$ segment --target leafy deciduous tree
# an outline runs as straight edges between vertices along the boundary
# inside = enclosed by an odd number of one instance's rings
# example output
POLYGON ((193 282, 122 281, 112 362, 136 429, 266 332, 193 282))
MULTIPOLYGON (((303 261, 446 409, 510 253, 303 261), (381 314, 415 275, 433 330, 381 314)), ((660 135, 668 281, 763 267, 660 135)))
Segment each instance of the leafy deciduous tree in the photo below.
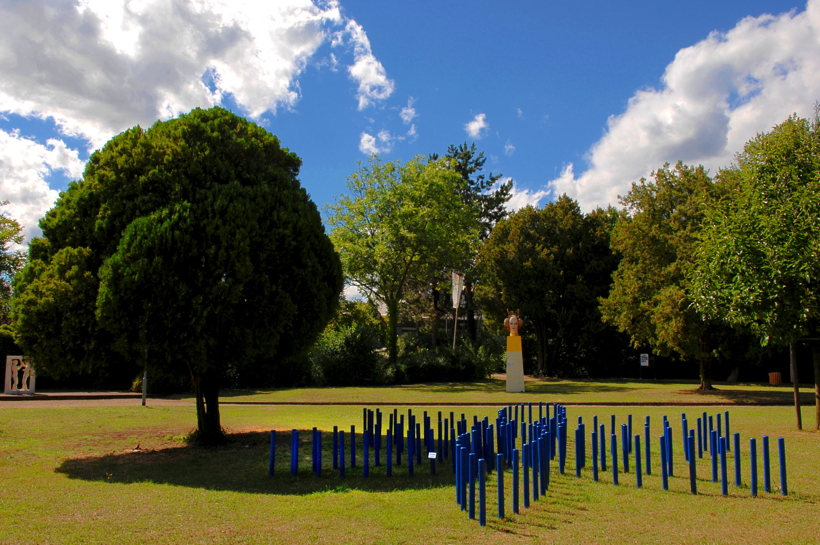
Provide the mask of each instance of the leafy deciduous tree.
MULTIPOLYGON (((25 253, 20 249, 14 249, 23 242, 22 228, 17 221, 0 211, 0 325, 7 325, 10 321, 11 280, 14 276, 23 266, 25 262, 25 253)), ((0 207, 7 205, 8 201, 0 202, 0 207)))
POLYGON ((312 345, 335 310, 342 282, 340 261, 322 227, 318 211, 297 180, 301 159, 280 146, 278 139, 261 128, 220 108, 194 111, 175 120, 159 122, 147 130, 136 127, 117 136, 91 157, 82 181, 72 183, 41 222, 44 238, 32 242, 29 266, 16 278, 13 310, 17 338, 42 371, 57 375, 79 370, 90 371, 112 363, 113 348, 122 355, 120 361, 139 361, 150 349, 149 363, 189 374, 196 390, 199 439, 205 442, 219 441, 222 436, 218 404, 218 390, 227 370, 262 364, 271 366, 312 345))

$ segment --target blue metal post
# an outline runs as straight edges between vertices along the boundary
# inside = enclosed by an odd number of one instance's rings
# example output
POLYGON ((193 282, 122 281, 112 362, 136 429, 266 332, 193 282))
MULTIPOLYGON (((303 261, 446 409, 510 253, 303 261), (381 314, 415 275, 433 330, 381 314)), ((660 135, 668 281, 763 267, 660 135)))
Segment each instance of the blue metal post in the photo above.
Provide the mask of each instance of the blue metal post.
POLYGON ((781 493, 784 497, 788 495, 787 481, 786 466, 786 462, 785 443, 784 438, 778 438, 778 445, 780 468, 780 473, 781 493))
POLYGON ((605 425, 601 423, 599 428, 600 452, 600 465, 601 471, 607 471, 606 462, 606 444, 605 439, 606 435, 605 430, 605 425))
POLYGON ((369 453, 370 445, 370 430, 366 429, 364 432, 363 445, 363 475, 365 478, 369 477, 370 459, 369 453))
POLYGON ((650 429, 649 418, 647 415, 647 421, 645 424, 644 434, 645 448, 645 471, 646 475, 651 475, 651 442, 650 429))
POLYGON ((468 457, 468 469, 469 491, 469 511, 468 515, 470 519, 475 519, 476 511, 475 513, 476 504, 476 465, 477 459, 476 454, 471 452, 468 457))
POLYGON ((715 439, 716 431, 711 429, 710 434, 710 450, 712 466, 712 482, 717 482, 718 466, 718 447, 717 442, 715 439))
POLYGON ((414 452, 416 448, 415 443, 415 427, 413 424, 412 420, 408 422, 407 436, 406 440, 407 440, 408 451, 407 455, 408 471, 409 476, 414 476, 414 467, 415 463, 414 452))
POLYGON ((741 460, 740 439, 740 435, 737 431, 734 436, 734 446, 735 486, 740 487, 742 483, 741 476, 741 460))
MULTIPOLYGON (((517 448, 513 450, 513 464, 512 487, 512 508, 514 514, 519 514, 519 476, 520 452, 517 448)), ((522 418, 523 416, 523 408, 522 410, 522 418)))
POLYGON ((393 442, 392 429, 387 429, 386 448, 386 462, 387 466, 386 469, 386 474, 388 477, 392 476, 392 458, 393 442))
POLYGON ((660 437, 660 444, 661 466, 662 486, 663 490, 668 490, 668 467, 667 458, 666 439, 666 435, 660 437))
POLYGON ((757 457, 756 438, 750 438, 750 492, 753 497, 757 495, 758 482, 757 477, 757 457))
POLYGON ((725 428, 725 436, 727 440, 727 447, 731 452, 731 447, 729 443, 730 433, 729 411, 728 410, 724 412, 725 428))
POLYGON ((763 461, 764 483, 764 488, 765 492, 770 493, 771 491, 770 467, 769 446, 769 437, 764 435, 762 439, 763 461))
POLYGON ((623 469, 624 473, 629 473, 629 465, 630 439, 628 426, 626 424, 622 424, 621 430, 622 452, 622 457, 623 469))
POLYGON ((672 430, 671 426, 666 427, 667 437, 666 445, 667 449, 667 460, 668 470, 667 472, 670 477, 674 476, 673 459, 673 449, 672 430))
POLYGON ((698 458, 701 459, 703 458, 703 435, 702 422, 700 417, 697 417, 697 430, 698 452, 698 458))
POLYGON ((720 452, 721 464, 721 492, 724 496, 728 495, 728 472, 727 470, 726 445, 728 442, 725 437, 719 438, 721 454, 720 452))
POLYGON ((593 481, 597 482, 599 480, 598 473, 598 451, 597 430, 596 432, 597 426, 594 426, 591 435, 592 459, 593 481))
POLYGON ((334 470, 338 469, 338 451, 339 441, 338 430, 338 426, 333 426, 333 438, 332 442, 333 458, 333 468, 334 470))
POLYGON ((580 437, 581 429, 576 427, 575 434, 575 461, 576 477, 580 478, 581 474, 581 455, 580 451, 581 445, 581 441, 580 437))
POLYGON ((273 476, 275 467, 275 432, 273 429, 270 433, 270 448, 269 471, 269 475, 273 476))
POLYGON ((633 418, 632 414, 628 414, 627 431, 627 442, 626 440, 628 454, 632 454, 632 443, 630 439, 632 437, 633 423, 633 418))
POLYGON ((618 484, 618 471, 617 460, 618 456, 617 447, 617 442, 616 435, 613 433, 610 440, 611 444, 612 473, 613 479, 613 484, 616 485, 618 484))
POLYGON ((640 440, 640 434, 636 434, 634 437, 635 470, 636 476, 636 488, 642 488, 641 458, 642 456, 640 440))
POLYGON ((356 453, 355 430, 355 425, 351 425, 350 436, 350 467, 355 469, 356 465, 356 453))
POLYGON ((523 484, 523 503, 525 508, 528 508, 530 503, 529 476, 529 471, 531 444, 524 444, 522 447, 522 462, 523 484))
POLYGON ((339 476, 344 478, 345 474, 345 468, 346 464, 345 457, 345 448, 344 431, 340 429, 339 434, 339 476))
POLYGON ((694 455, 694 442, 695 444, 694 430, 691 430, 692 433, 690 433, 687 439, 689 454, 690 452, 689 460, 690 490, 692 494, 697 494, 697 488, 696 459, 694 455))
POLYGON ((298 437, 299 433, 297 429, 293 429, 292 432, 291 459, 291 473, 295 476, 298 472, 298 437))
POLYGON ((505 516, 504 501, 505 503, 504 492, 504 466, 505 462, 503 454, 496 454, 496 461, 497 484, 498 498, 498 518, 502 520, 505 516))
POLYGON ((461 510, 463 511, 468 509, 468 503, 467 495, 469 475, 469 449, 465 446, 461 446, 459 450, 460 452, 460 468, 461 478, 460 482, 461 490, 460 494, 461 502, 461 510))
POLYGON ((539 481, 539 469, 541 457, 541 447, 542 443, 536 440, 531 442, 532 472, 533 501, 536 501, 539 497, 539 492, 540 488, 539 481))
POLYGON ((480 526, 486 526, 486 476, 487 478, 486 460, 482 457, 478 462, 479 497, 479 522, 480 526))

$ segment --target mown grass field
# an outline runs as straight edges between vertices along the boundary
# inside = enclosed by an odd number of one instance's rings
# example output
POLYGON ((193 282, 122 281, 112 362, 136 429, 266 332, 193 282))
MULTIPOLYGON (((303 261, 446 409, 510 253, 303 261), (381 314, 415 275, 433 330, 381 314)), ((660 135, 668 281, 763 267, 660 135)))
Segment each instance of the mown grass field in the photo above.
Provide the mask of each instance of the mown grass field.
MULTIPOLYGON (((382 468, 372 468, 368 480, 355 468, 343 479, 330 469, 331 457, 326 450, 324 475, 317 477, 310 472, 308 437, 310 428, 361 427, 361 406, 224 405, 223 422, 233 441, 228 446, 213 448, 188 447, 182 438, 195 427, 194 406, 151 406, 118 407, 9 408, 0 411, 0 543, 646 543, 820 543, 817 526, 820 515, 820 433, 794 429, 794 408, 746 405, 722 407, 568 407, 571 428, 581 415, 589 428, 594 414, 609 427, 609 414, 616 414, 619 426, 632 413, 636 430, 642 430, 645 415, 652 418, 653 476, 644 478, 644 488, 636 489, 634 473, 620 475, 620 484, 614 487, 608 471, 594 484, 589 467, 578 480, 571 454, 564 476, 553 469, 549 493, 518 515, 512 514, 507 473, 507 518, 496 518, 494 484, 488 488, 488 525, 482 528, 455 504, 452 472, 440 466, 436 476, 430 476, 426 463, 408 478, 405 464, 389 479, 382 468), (711 414, 730 409, 732 432, 742 433, 743 488, 733 486, 731 453, 729 497, 720 496, 720 484, 711 482, 711 470, 706 457, 698 464, 699 494, 692 496, 681 450, 680 412, 686 412, 691 422, 704 410, 711 414), (761 491, 758 498, 749 497, 748 438, 772 437, 772 494, 761 491), (668 491, 661 490, 657 443, 663 415, 668 415, 675 432, 675 475, 668 491), (776 438, 787 439, 789 497, 779 495, 776 438), (303 429, 300 474, 289 475, 289 429, 303 429), (267 476, 269 432, 280 429, 276 476, 267 476)), ((495 419, 494 407, 424 407, 412 408, 420 418, 425 409, 436 419, 438 410, 495 419)), ((434 386, 434 393, 418 387, 409 395, 449 402, 452 396, 434 386)), ((345 397, 345 389, 302 391, 307 398, 345 397)), ((576 388, 601 392, 613 388, 611 384, 581 383, 576 388)), ((643 402, 647 392, 634 395, 618 394, 622 401, 643 402)), ((684 391, 692 385, 667 385, 667 389, 684 391)), ((260 400, 283 393, 276 392, 252 397, 260 400)), ((351 398, 361 391, 379 389, 349 389, 351 398)), ((805 410, 808 428, 814 421, 805 410)))

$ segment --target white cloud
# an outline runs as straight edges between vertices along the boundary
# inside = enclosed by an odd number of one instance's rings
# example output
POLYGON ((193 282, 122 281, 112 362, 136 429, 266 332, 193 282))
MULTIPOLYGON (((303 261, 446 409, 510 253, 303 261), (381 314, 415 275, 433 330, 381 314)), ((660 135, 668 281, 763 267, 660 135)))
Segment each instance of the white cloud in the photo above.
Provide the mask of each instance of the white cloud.
POLYGON ((73 178, 80 178, 85 163, 80 160, 76 151, 68 149, 62 140, 49 139, 46 146, 20 136, 16 133, 10 133, 0 130, 0 198, 10 202, 3 210, 22 225, 26 245, 33 237, 41 234, 38 224, 39 219, 52 207, 59 193, 48 186, 47 178, 52 171, 61 170, 73 178))
POLYGON ((400 113, 400 117, 405 124, 409 124, 418 116, 417 112, 413 106, 415 102, 415 99, 411 97, 408 101, 407 107, 402 108, 400 113))
MULTIPOLYGON (((0 111, 54 120, 64 134, 88 139, 91 147, 98 147, 111 136, 135 124, 149 126, 158 119, 166 119, 196 107, 216 105, 228 93, 252 119, 267 111, 293 107, 300 98, 298 78, 318 48, 328 41, 352 44, 353 56, 348 71, 358 85, 359 107, 391 95, 393 84, 373 54, 363 29, 354 21, 342 16, 338 1, 330 0, 316 5, 309 0, 286 0, 275 2, 235 2, 228 0, 193 0, 172 3, 161 0, 79 0, 75 3, 32 0, 4 4, 0 27, 0 111), (341 24, 348 32, 341 37, 330 31, 341 24)), ((331 65, 340 60, 331 54, 331 65)))
POLYGON ((517 117, 519 118, 523 118, 523 112, 521 108, 518 108, 516 109, 517 113, 517 117))
POLYGON ((489 128, 489 124, 486 120, 486 114, 480 113, 475 116, 473 120, 464 125, 464 129, 471 138, 478 139, 482 138, 486 133, 489 128))
POLYGON ((514 153, 516 148, 515 147, 508 139, 504 147, 504 152, 506 156, 512 156, 514 153))
MULTIPOLYGON (((362 153, 369 155, 384 153, 391 151, 392 147, 392 142, 397 139, 397 138, 392 136, 388 130, 382 130, 375 136, 365 132, 361 132, 360 139, 359 148, 362 153)), ((403 138, 398 138, 400 140, 403 138)))
POLYGON ((546 189, 537 190, 523 189, 519 189, 515 186, 512 187, 511 197, 506 204, 505 207, 508 212, 513 212, 527 206, 539 207, 540 201, 546 198, 550 195, 550 191, 546 189))
POLYGON ((388 98, 394 92, 394 82, 387 77, 385 69, 372 53, 370 42, 363 28, 353 20, 349 20, 346 27, 345 32, 354 47, 354 64, 348 67, 348 73, 358 84, 358 109, 362 110, 376 101, 388 98))
POLYGON ((608 120, 606 133, 588 152, 589 169, 575 177, 571 164, 549 185, 555 194, 565 193, 578 200, 584 209, 616 204, 618 196, 628 193, 631 184, 667 162, 673 163, 679 160, 692 164, 702 164, 714 172, 721 167, 728 166, 747 140, 783 121, 793 112, 805 117, 811 115, 814 102, 820 97, 820 0, 809 0, 805 12, 745 18, 726 34, 715 32, 699 43, 679 51, 664 73, 662 89, 641 89, 630 99, 625 112, 608 120))

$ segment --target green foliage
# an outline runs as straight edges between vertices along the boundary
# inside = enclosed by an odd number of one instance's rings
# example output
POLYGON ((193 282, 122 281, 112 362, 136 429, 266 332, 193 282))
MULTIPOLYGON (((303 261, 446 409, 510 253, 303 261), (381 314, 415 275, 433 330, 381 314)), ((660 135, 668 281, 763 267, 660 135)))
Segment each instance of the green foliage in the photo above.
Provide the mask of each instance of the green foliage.
POLYGON ((575 365, 566 363, 578 358, 578 362, 597 351, 602 355, 607 350, 601 341, 607 329, 601 323, 596 300, 607 293, 611 273, 617 265, 618 257, 609 248, 609 234, 618 214, 613 210, 599 210, 587 215, 582 214, 577 203, 565 195, 541 209, 525 207, 498 223, 480 254, 482 273, 486 280, 477 293, 494 322, 501 323, 507 310, 520 311, 523 317, 525 334, 534 332, 538 347, 537 374, 546 374, 550 365, 553 372, 560 368, 559 359, 567 370, 575 365))
POLYGON ((328 207, 328 222, 332 228, 331 238, 341 257, 347 283, 356 287, 374 304, 385 305, 387 313, 387 343, 390 362, 395 363, 397 355, 396 334, 399 306, 412 282, 423 282, 442 270, 458 268, 468 260, 471 246, 476 244, 479 225, 476 210, 464 205, 457 193, 461 178, 446 161, 428 161, 423 157, 417 157, 405 164, 394 162, 383 163, 375 156, 350 177, 348 187, 350 194, 338 197, 336 204, 328 207))
POLYGON ((91 156, 82 180, 71 184, 41 222, 45 241, 32 241, 30 264, 16 278, 14 308, 17 340, 43 371, 55 375, 94 369, 119 362, 142 366, 147 348, 149 365, 190 377, 198 395, 198 416, 202 435, 219 434, 218 389, 229 373, 241 373, 247 366, 274 366, 307 349, 316 339, 335 310, 342 279, 339 259, 324 231, 318 211, 297 180, 301 159, 280 146, 277 138, 256 125, 221 108, 194 111, 175 120, 159 122, 146 131, 137 126, 117 136, 91 156))
POLYGON ((314 384, 329 386, 357 386, 382 384, 385 380, 385 357, 375 351, 378 341, 375 331, 366 325, 359 323, 337 329, 327 329, 311 349, 310 358, 312 365, 312 377, 314 384))
MULTIPOLYGON (((17 245, 21 245, 23 241, 22 228, 18 222, 4 213, 0 209, 0 325, 10 323, 10 303, 12 292, 11 286, 13 277, 25 265, 25 253, 21 250, 13 248, 17 245)), ((0 202, 0 207, 7 205, 8 201, 0 202)))
POLYGON ((793 116, 767 133, 761 134, 747 143, 742 153, 737 156, 738 166, 724 173, 733 181, 732 192, 710 209, 695 257, 695 267, 690 274, 695 303, 700 310, 711 316, 749 327, 765 343, 786 344, 804 336, 817 337, 820 323, 820 174, 820 120, 816 117, 811 121, 793 116))

